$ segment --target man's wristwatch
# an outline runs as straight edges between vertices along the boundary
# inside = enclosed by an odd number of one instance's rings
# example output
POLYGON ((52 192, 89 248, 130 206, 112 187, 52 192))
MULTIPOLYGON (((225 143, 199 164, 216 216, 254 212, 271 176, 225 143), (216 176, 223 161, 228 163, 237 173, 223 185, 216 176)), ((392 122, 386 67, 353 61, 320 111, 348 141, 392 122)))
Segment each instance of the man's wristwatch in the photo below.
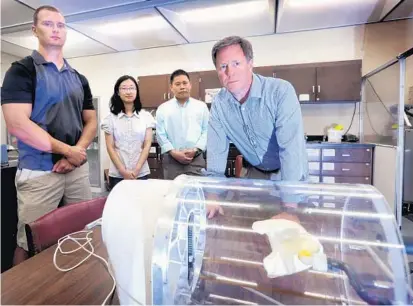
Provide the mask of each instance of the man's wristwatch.
POLYGON ((202 150, 198 149, 200 148, 195 148, 195 151, 194 158, 200 155, 201 153, 202 155, 202 150))

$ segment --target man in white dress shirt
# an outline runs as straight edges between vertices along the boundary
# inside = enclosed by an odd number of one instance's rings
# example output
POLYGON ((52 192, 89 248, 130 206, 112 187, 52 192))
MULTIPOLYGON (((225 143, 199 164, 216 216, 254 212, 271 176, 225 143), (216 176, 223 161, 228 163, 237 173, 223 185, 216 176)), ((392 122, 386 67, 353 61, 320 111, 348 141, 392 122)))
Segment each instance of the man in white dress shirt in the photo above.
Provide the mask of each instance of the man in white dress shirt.
POLYGON ((190 79, 188 73, 181 69, 173 72, 170 78, 170 88, 174 95, 174 98, 164 103, 158 107, 156 114, 156 130, 157 140, 161 148, 163 159, 163 163, 164 179, 173 179, 181 174, 196 175, 202 175, 202 170, 206 166, 203 154, 206 149, 207 131, 208 126, 209 112, 205 103, 190 97, 191 85, 190 79))

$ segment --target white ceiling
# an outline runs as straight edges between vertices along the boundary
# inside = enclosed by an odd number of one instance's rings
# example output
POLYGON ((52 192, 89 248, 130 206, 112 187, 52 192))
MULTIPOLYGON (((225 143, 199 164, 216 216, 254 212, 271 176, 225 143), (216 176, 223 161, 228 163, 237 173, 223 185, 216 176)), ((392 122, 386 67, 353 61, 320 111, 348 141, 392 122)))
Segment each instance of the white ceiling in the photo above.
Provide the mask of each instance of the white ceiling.
POLYGON ((19 1, 33 8, 36 8, 43 5, 52 5, 59 8, 64 15, 69 15, 82 13, 97 10, 105 9, 123 5, 132 3, 143 2, 148 0, 85 0, 24 0, 19 1))
POLYGON ((7 42, 3 40, 1 42, 1 52, 2 52, 14 55, 18 57, 22 58, 26 56, 31 54, 32 50, 7 42))
MULTIPOLYGON (((114 50, 72 29, 68 29, 66 42, 64 50, 65 56, 69 58, 74 57, 86 56, 106 53, 113 52, 114 50)), ((37 49, 37 40, 32 34, 31 30, 26 30, 24 31, 15 32, 2 35, 2 41, 3 41, 25 48, 29 50, 37 49)))
POLYGON ((34 9, 46 4, 58 7, 65 16, 68 28, 68 36, 65 48, 65 56, 69 58, 121 51, 150 48, 207 41, 216 40, 229 35, 252 36, 344 26, 408 18, 413 18, 413 0, 85 0, 1 0, 1 15, 2 51, 19 56, 30 54, 31 50, 37 48, 37 42, 30 30, 34 9))
POLYGON ((408 18, 413 18, 413 1, 411 0, 406 0, 403 2, 399 4, 388 16, 385 20, 394 20, 408 18))
POLYGON ((326 28, 333 26, 337 27, 368 23, 369 22, 379 22, 384 7, 385 1, 371 0, 347 0, 343 1, 331 0, 281 0, 279 7, 277 27, 277 32, 287 32, 326 28))
POLYGON ((147 9, 138 11, 90 19, 88 20, 70 23, 70 27, 91 37, 118 51, 122 51, 180 44, 186 43, 185 39, 154 9, 147 9))
POLYGON ((13 0, 1 0, 1 28, 17 25, 29 22, 33 19, 33 9, 27 7, 13 0))
POLYGON ((275 8, 274 1, 262 0, 240 0, 236 1, 228 0, 212 0, 210 1, 199 1, 175 4, 159 7, 160 11, 179 32, 190 42, 196 42, 216 40, 226 36, 232 35, 253 36, 257 35, 274 34, 275 25, 275 8))

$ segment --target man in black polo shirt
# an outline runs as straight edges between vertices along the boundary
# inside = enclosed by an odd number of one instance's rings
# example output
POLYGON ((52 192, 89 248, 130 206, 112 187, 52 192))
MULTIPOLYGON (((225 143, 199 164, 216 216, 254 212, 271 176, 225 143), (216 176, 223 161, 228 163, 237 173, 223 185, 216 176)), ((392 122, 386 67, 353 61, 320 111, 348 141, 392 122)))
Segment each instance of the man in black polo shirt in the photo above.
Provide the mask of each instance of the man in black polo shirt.
POLYGON ((32 55, 12 64, 5 76, 2 87, 2 107, 7 127, 10 133, 18 138, 19 164, 15 179, 18 199, 18 222, 17 245, 13 262, 17 264, 26 258, 28 249, 24 225, 33 221, 57 207, 62 197, 65 204, 91 199, 88 165, 86 161, 86 150, 96 134, 97 119, 92 102, 92 96, 87 79, 72 68, 63 57, 63 49, 67 32, 63 15, 56 8, 49 6, 42 6, 35 11, 32 29, 39 42, 38 51, 33 51, 32 55))

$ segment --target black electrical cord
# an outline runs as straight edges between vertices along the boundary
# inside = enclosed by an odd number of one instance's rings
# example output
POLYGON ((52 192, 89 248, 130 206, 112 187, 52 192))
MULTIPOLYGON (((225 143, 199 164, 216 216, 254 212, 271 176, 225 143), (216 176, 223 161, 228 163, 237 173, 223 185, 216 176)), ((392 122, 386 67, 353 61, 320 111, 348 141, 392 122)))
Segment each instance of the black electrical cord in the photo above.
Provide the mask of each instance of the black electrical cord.
POLYGON ((368 110, 368 103, 366 103, 366 113, 368 120, 370 124, 370 126, 373 131, 376 135, 382 136, 381 134, 376 131, 372 123, 368 110))
MULTIPOLYGON (((390 111, 389 111, 387 107, 381 99, 374 87, 370 80, 368 78, 367 81, 370 85, 373 91, 373 92, 376 96, 380 102, 383 106, 387 113, 390 114, 391 117, 393 117, 393 116, 390 111)), ((382 136, 382 134, 378 133, 375 129, 372 123, 368 110, 368 104, 370 104, 366 102, 366 114, 371 128, 376 135, 382 136)))
POLYGON ((359 281, 357 276, 353 269, 347 264, 343 262, 334 259, 328 258, 328 265, 329 269, 337 269, 341 270, 345 272, 349 280, 351 285, 356 292, 362 300, 369 304, 374 305, 388 305, 393 304, 392 301, 386 298, 371 296, 364 285, 359 281))
POLYGON ((352 127, 356 112, 357 106, 357 101, 356 103, 355 101, 354 106, 352 117, 350 124, 348 128, 344 134, 345 136, 348 133, 351 128, 352 127))
POLYGON ((371 87, 374 93, 377 97, 387 112, 392 118, 393 116, 393 114, 389 111, 387 107, 381 99, 374 87, 369 79, 367 79, 367 80, 371 87))

